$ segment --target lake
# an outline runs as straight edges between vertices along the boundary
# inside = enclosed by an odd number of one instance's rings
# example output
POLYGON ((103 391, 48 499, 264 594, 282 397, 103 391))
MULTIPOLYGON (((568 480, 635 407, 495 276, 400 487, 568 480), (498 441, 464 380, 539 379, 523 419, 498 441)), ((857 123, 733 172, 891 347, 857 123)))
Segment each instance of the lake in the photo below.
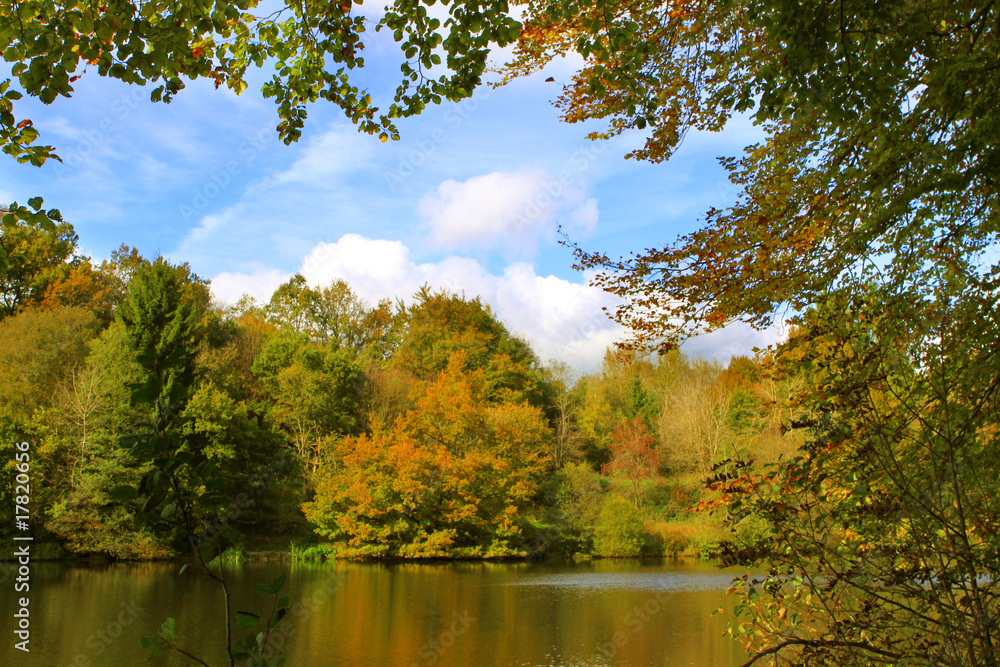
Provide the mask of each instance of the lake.
MULTIPOLYGON (((569 667, 693 665, 700 667, 734 667, 747 659, 739 646, 721 634, 727 619, 712 612, 732 602, 724 596, 733 574, 702 562, 641 563, 637 561, 602 560, 578 564, 498 563, 477 562, 384 564, 311 563, 262 563, 231 567, 234 608, 266 614, 264 598, 252 592, 254 584, 265 583, 287 571, 286 589, 298 606, 288 616, 286 640, 289 666, 411 667, 536 666, 569 667)), ((155 563, 85 566, 56 563, 33 564, 31 599, 31 654, 15 650, 11 626, 15 594, 10 576, 0 586, 0 627, 4 628, 0 665, 52 667, 129 666, 149 664, 139 642, 170 615, 178 619, 177 643, 206 659, 212 666, 224 664, 223 629, 218 623, 222 602, 219 587, 192 569, 179 576, 177 564, 155 563)), ((177 654, 154 659, 153 665, 194 665, 177 654)), ((236 630, 240 639, 249 631, 236 630)))

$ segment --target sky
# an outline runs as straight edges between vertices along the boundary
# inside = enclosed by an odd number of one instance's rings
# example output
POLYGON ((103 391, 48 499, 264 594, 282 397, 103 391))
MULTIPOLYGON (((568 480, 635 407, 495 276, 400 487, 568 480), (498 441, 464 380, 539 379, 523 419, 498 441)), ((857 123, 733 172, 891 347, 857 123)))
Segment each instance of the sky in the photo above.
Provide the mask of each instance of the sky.
MULTIPOLYGON (((298 272, 315 286, 343 277, 365 300, 408 299, 423 285, 483 298, 511 331, 529 340, 542 360, 555 359, 587 372, 599 366, 607 347, 628 334, 600 311, 616 301, 588 283, 588 275, 573 269, 572 251, 559 243, 558 227, 583 248, 618 256, 665 244, 699 227, 706 210, 731 204, 736 193, 716 158, 735 155, 762 136, 749 120, 737 117, 722 134, 691 133, 668 163, 656 165, 623 158, 644 140, 639 132, 596 143, 585 137, 601 123, 564 124, 551 103, 579 63, 570 58, 553 62, 545 71, 499 88, 482 88, 468 101, 428 108, 420 117, 400 121, 401 140, 385 142, 359 132, 331 103, 312 105, 302 138, 288 147, 277 139, 275 105, 260 94, 261 71, 242 97, 203 81, 192 82, 169 104, 149 102, 148 90, 86 74, 77 82, 75 94, 46 105, 26 97, 14 111, 17 118, 30 118, 41 134, 38 143, 54 145, 62 160, 36 168, 0 159, 0 202, 21 201, 40 194, 76 228, 82 253, 100 261, 123 243, 138 248, 142 255, 189 263, 197 274, 209 280, 219 301, 235 302, 244 292, 266 302, 274 288, 298 272)), ((774 343, 784 334, 780 328, 759 332, 737 324, 684 343, 683 351, 721 361, 774 343)), ((399 76, 392 42, 381 36, 368 44, 362 79, 377 100, 390 99, 399 76)))

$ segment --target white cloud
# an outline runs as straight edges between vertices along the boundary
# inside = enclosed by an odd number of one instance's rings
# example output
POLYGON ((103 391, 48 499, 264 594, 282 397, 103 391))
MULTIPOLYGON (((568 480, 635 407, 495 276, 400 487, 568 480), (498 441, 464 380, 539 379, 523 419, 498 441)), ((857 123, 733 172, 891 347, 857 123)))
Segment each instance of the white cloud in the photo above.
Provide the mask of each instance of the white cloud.
POLYGON ((561 223, 578 236, 585 237, 596 228, 598 217, 597 200, 587 197, 582 189, 571 185, 569 177, 555 178, 542 170, 524 170, 515 172, 494 172, 460 182, 449 179, 439 185, 436 192, 423 197, 418 204, 418 212, 429 227, 434 245, 446 248, 495 247, 499 245, 522 254, 529 254, 534 251, 540 236, 552 234, 556 226, 561 223))
POLYGON ((249 294, 259 301, 267 303, 275 289, 290 278, 291 274, 272 269, 259 268, 250 273, 234 273, 224 272, 217 275, 211 280, 211 289, 213 296, 224 303, 235 304, 243 294, 249 294))
POLYGON ((691 338, 682 344, 681 351, 690 356, 699 356, 726 364, 732 356, 754 356, 753 348, 764 349, 787 339, 788 327, 780 320, 767 329, 757 330, 742 322, 736 322, 716 331, 691 338))
MULTIPOLYGON (((558 359, 584 371, 594 370, 600 363, 607 348, 626 336, 625 329, 607 318, 601 308, 615 305, 610 295, 585 283, 576 283, 554 276, 539 276, 531 265, 520 262, 509 264, 500 275, 490 273, 477 260, 465 257, 450 256, 436 262, 418 264, 410 259, 408 247, 398 241, 371 239, 348 233, 334 243, 319 243, 303 262, 302 273, 312 285, 325 285, 338 278, 346 280, 361 297, 373 302, 384 298, 409 300, 422 285, 483 298, 510 330, 528 340, 541 359, 558 359)), ((733 354, 752 354, 751 348, 775 342, 781 337, 776 331, 754 332, 743 325, 735 325, 718 332, 693 339, 684 345, 684 351, 726 362, 733 354)))
POLYGON ((475 259, 453 256, 431 263, 414 263, 409 256, 409 249, 399 241, 369 239, 355 234, 347 234, 335 243, 318 244, 304 261, 302 273, 312 285, 326 284, 338 278, 346 280, 360 296, 371 301, 387 298, 408 300, 424 284, 473 297, 481 296, 511 331, 524 337, 531 343, 541 359, 555 358, 590 371, 601 362, 605 348, 622 335, 622 330, 603 315, 601 307, 610 303, 606 294, 585 284, 575 283, 553 276, 539 276, 529 264, 511 263, 500 276, 490 273, 475 259))
MULTIPOLYGON (((601 309, 613 307, 614 301, 608 294, 583 282, 573 282, 554 276, 538 275, 531 265, 521 262, 511 263, 498 275, 490 273, 476 259, 451 255, 435 262, 417 263, 411 260, 409 247, 399 241, 367 238, 356 234, 345 234, 337 242, 317 244, 303 262, 301 272, 312 286, 326 285, 337 279, 346 280, 360 297, 372 302, 387 298, 407 302, 424 285, 462 294, 469 298, 482 297, 508 329, 527 340, 542 360, 554 359, 565 362, 586 373, 599 367, 607 348, 626 337, 626 331, 607 317, 601 309)), ((682 351, 726 363, 734 355, 752 355, 752 347, 764 347, 784 339, 787 330, 780 324, 762 332, 738 323, 715 332, 690 339, 682 346, 682 351)), ((220 273, 211 282, 212 293, 223 302, 235 303, 244 293, 266 303, 275 289, 290 278, 291 274, 258 266, 251 272, 220 273)))
POLYGON ((353 127, 334 124, 325 132, 309 142, 301 154, 289 168, 274 175, 268 184, 281 185, 300 183, 312 185, 330 186, 333 179, 341 178, 365 167, 377 143, 369 136, 359 134, 353 127))

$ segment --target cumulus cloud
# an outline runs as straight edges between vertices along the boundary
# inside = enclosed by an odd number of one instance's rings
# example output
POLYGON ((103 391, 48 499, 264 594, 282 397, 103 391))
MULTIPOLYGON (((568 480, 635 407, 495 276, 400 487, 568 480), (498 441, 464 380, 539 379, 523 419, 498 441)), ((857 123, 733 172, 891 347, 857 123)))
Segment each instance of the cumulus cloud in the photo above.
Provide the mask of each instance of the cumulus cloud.
POLYGON ((367 238, 348 233, 336 242, 318 244, 304 261, 302 272, 311 285, 323 285, 339 278, 346 280, 359 295, 371 301, 387 298, 409 300, 422 285, 464 294, 470 298, 481 296, 511 331, 527 339, 542 359, 554 358, 588 371, 600 364, 605 348, 623 335, 621 329, 602 314, 601 307, 608 304, 608 295, 588 285, 572 282, 553 276, 539 276, 529 264, 515 262, 498 275, 489 272, 475 259, 453 255, 433 263, 416 263, 409 257, 409 250, 402 242, 367 238))
POLYGON ((268 302, 275 289, 290 278, 291 274, 273 269, 258 268, 250 273, 232 272, 224 272, 217 275, 211 280, 211 290, 214 297, 223 303, 234 304, 245 294, 249 294, 259 301, 268 302))
MULTIPOLYGON (((373 302, 384 298, 409 300, 422 285, 464 294, 470 298, 481 296, 511 331, 527 339, 541 358, 563 361, 583 371, 592 371, 600 364, 606 349, 626 336, 625 330, 605 316, 601 308, 615 305, 610 295, 583 282, 573 282, 554 276, 539 275, 531 265, 521 262, 511 263, 499 275, 490 272, 475 259, 453 255, 431 263, 414 263, 406 245, 399 241, 372 239, 348 233, 335 242, 318 244, 305 259, 301 272, 312 285, 325 285, 337 279, 346 280, 361 297, 373 302)), ((733 325, 715 333, 692 339, 683 348, 686 353, 716 359, 723 363, 735 354, 751 354, 753 346, 764 347, 779 340, 783 334, 779 331, 756 332, 743 325, 733 325)))
MULTIPOLYGON (((462 294, 469 298, 482 297, 508 329, 527 340, 542 360, 554 359, 565 362, 583 372, 593 371, 600 365, 606 349, 627 337, 627 332, 604 314, 602 308, 612 308, 615 302, 608 294, 586 283, 569 281, 556 276, 539 275, 531 265, 521 262, 511 263, 499 274, 491 273, 475 259, 451 255, 435 262, 418 263, 411 260, 409 248, 400 241, 368 238, 355 234, 345 234, 337 242, 317 244, 303 262, 301 272, 312 286, 326 285, 337 279, 346 280, 359 296, 373 303, 386 298, 408 302, 423 285, 462 294)), ((753 354, 753 347, 763 348, 784 340, 788 329, 780 322, 768 330, 759 331, 739 322, 714 332, 689 339, 681 348, 684 353, 727 363, 732 356, 753 354)), ((235 303, 244 293, 266 303, 276 288, 291 277, 290 273, 259 267, 250 272, 219 273, 210 283, 214 296, 225 303, 235 303)))
POLYGON ((788 327, 784 322, 779 321, 765 330, 757 330, 742 322, 737 322, 715 331, 688 339, 680 348, 684 353, 691 356, 699 356, 726 364, 732 356, 753 356, 753 348, 763 349, 784 341, 788 334, 788 327))
POLYGON ((442 248, 503 247, 522 253, 530 253, 535 249, 540 237, 552 234, 556 226, 561 223, 578 236, 585 237, 593 231, 598 221, 597 200, 587 197, 584 190, 571 184, 569 177, 557 178, 542 170, 524 170, 515 172, 497 172, 473 177, 461 182, 449 179, 440 184, 435 192, 423 197, 418 204, 418 212, 431 231, 432 242, 442 248))

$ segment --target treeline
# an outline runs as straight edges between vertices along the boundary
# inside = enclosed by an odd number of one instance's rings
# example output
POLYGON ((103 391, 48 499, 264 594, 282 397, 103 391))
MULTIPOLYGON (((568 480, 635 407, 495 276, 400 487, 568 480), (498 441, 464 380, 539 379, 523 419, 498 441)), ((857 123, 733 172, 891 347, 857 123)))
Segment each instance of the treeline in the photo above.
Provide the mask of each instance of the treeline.
POLYGON ((363 302, 344 281, 313 288, 299 275, 279 287, 266 305, 246 296, 233 307, 212 302, 208 284, 185 266, 146 258, 124 246, 99 266, 78 254, 76 235, 67 223, 49 231, 14 221, 4 223, 0 240, 11 267, 0 279, 0 432, 4 468, 2 507, 14 515, 13 443, 32 444, 32 523, 39 538, 73 554, 100 554, 122 559, 168 557, 185 550, 184 504, 168 503, 150 520, 144 509, 157 504, 152 462, 134 449, 135 436, 155 430, 157 418, 175 424, 171 457, 211 465, 219 488, 194 488, 199 495, 241 500, 216 509, 214 521, 239 526, 243 550, 270 549, 339 557, 502 557, 544 554, 622 556, 687 552, 715 555, 727 547, 748 548, 765 537, 763 524, 752 520, 724 529, 721 518, 688 509, 711 496, 704 479, 734 460, 771 461, 797 444, 782 432, 792 380, 775 380, 761 363, 740 357, 726 367, 672 353, 653 361, 609 350, 598 373, 577 377, 565 365, 541 362, 527 343, 510 332, 480 300, 424 287, 407 304, 363 302))

